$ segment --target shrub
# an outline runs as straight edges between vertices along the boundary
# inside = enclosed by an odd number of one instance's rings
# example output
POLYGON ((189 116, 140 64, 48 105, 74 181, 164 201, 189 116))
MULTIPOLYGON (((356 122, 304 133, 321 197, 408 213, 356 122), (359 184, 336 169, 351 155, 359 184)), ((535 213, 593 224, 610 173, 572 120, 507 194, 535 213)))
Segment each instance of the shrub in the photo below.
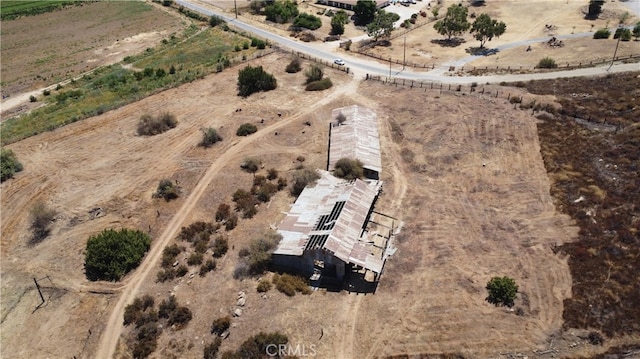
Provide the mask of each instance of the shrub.
POLYGON ((546 58, 541 59, 538 64, 537 67, 540 68, 556 68, 557 66, 556 61, 549 57, 544 57, 546 58))
POLYGON ((194 245, 194 250, 198 253, 204 253, 207 251, 209 244, 209 243, 208 239, 199 239, 193 243, 194 245))
POLYGON ((158 316, 161 318, 169 318, 171 314, 178 306, 175 296, 171 295, 166 299, 162 301, 159 305, 158 316))
POLYGON ((608 29, 604 28, 596 31, 593 36, 594 39, 605 39, 609 38, 610 35, 610 31, 608 29))
POLYGON ((264 11, 266 16, 266 20, 278 23, 285 23, 290 21, 296 17, 299 13, 296 3, 289 0, 282 1, 278 0, 273 2, 272 4, 266 6, 264 11))
POLYGON ((224 316, 226 317, 221 317, 214 320, 211 327, 211 333, 216 335, 220 335, 230 328, 231 318, 228 316, 224 316))
POLYGON ((621 41, 630 41, 632 37, 632 33, 630 29, 626 28, 617 28, 614 34, 613 38, 616 39, 620 38, 621 41))
POLYGON ((261 163, 259 159, 254 158, 250 157, 251 158, 245 158, 243 162, 240 166, 243 170, 249 173, 255 174, 258 170, 260 167, 261 163))
POLYGON ((272 286, 271 282, 266 280, 260 280, 258 283, 257 288, 257 292, 264 293, 262 292, 266 292, 270 290, 272 286))
POLYGON ((45 96, 49 96, 50 94, 50 90, 46 89, 44 90, 43 91, 43 95, 45 96))
POLYGON ((268 333, 261 332, 249 338, 243 342, 235 353, 238 358, 261 358, 266 357, 264 353, 268 353, 267 348, 269 345, 279 349, 288 343, 288 337, 278 332, 268 333))
POLYGON ((56 214, 56 211, 52 209, 47 207, 43 202, 38 202, 31 210, 31 224, 32 236, 30 240, 31 246, 40 242, 50 234, 50 230, 51 224, 56 214))
POLYGON ((275 89, 277 86, 277 82, 274 76, 263 70, 262 66, 254 67, 248 66, 239 71, 237 87, 238 87, 239 96, 246 97, 256 92, 267 91, 275 89))
POLYGON ((169 179, 162 179, 159 184, 157 189, 153 196, 155 198, 164 198, 167 202, 174 199, 178 198, 178 189, 174 182, 169 179))
POLYGON ((208 148, 212 146, 214 144, 220 141, 222 141, 222 137, 218 134, 216 130, 212 128, 206 128, 208 129, 203 129, 203 138, 199 145, 203 147, 208 148))
POLYGON ((225 21, 221 18, 217 16, 211 16, 209 20, 209 25, 212 27, 214 27, 225 23, 225 21))
POLYGON ((216 337, 213 342, 208 344, 204 347, 203 354, 203 358, 206 359, 215 359, 221 345, 221 339, 220 337, 216 337))
POLYGON ((37 102, 37 98, 35 96, 31 95, 29 98, 30 102, 37 102))
POLYGON ((290 190, 291 194, 296 197, 301 193, 304 188, 308 185, 315 183, 316 180, 320 178, 320 175, 316 171, 309 169, 303 169, 296 172, 293 177, 293 184, 290 190))
POLYGON ((215 220, 219 222, 225 220, 229 218, 231 213, 230 211, 230 207, 229 205, 225 203, 221 203, 218 207, 217 212, 216 210, 215 220))
POLYGON ((192 318, 192 313, 189 308, 182 306, 178 306, 170 315, 167 321, 168 325, 176 325, 176 327, 181 328, 185 326, 192 318))
POLYGON ((236 134, 238 136, 247 136, 256 132, 257 132, 257 127, 254 125, 250 123, 244 123, 237 129, 236 134))
POLYGON ((194 243, 200 240, 209 240, 210 235, 216 231, 219 226, 209 222, 200 221, 196 221, 187 227, 182 227, 180 234, 178 236, 181 240, 194 243))
POLYGON ((138 135, 143 136, 153 136, 167 131, 177 126, 177 121, 174 115, 167 113, 161 113, 158 117, 154 117, 150 115, 146 114, 141 117, 138 124, 137 131, 138 135))
POLYGON ((320 67, 316 65, 312 65, 305 73, 306 80, 306 84, 309 84, 315 81, 317 81, 321 80, 323 76, 323 72, 321 68, 320 67))
POLYGON ((343 178, 347 180, 353 180, 357 178, 362 178, 364 170, 363 169, 363 165, 361 161, 357 159, 341 158, 336 162, 334 170, 334 174, 336 177, 343 178))
POLYGON ((216 269, 217 265, 216 261, 215 261, 211 259, 209 260, 207 260, 207 262, 201 265, 199 273, 200 276, 204 276, 207 273, 216 269))
POLYGON ((2 148, 0 151, 0 182, 13 178, 14 174, 23 170, 23 167, 12 150, 2 148))
POLYGON ((267 173, 267 177, 265 177, 269 180, 273 180, 277 178, 278 177, 278 173, 277 169, 273 168, 270 168, 267 173))
POLYGON ((288 296, 294 296, 298 292, 307 295, 312 293, 305 278, 298 276, 294 276, 286 273, 281 275, 274 275, 272 282, 273 281, 277 289, 288 296))
POLYGON ((324 79, 317 81, 312 82, 308 84, 305 88, 306 91, 320 91, 325 90, 332 87, 332 81, 328 78, 324 78, 324 79))
POLYGON ((237 226, 238 221, 238 217, 236 214, 232 214, 227 220, 225 223, 225 230, 229 231, 233 229, 237 226))
POLYGON ((221 236, 218 236, 215 240, 213 246, 213 257, 218 258, 222 257, 223 256, 227 253, 229 247, 227 239, 221 236))
POLYGON ((294 57, 286 67, 285 70, 288 73, 296 73, 300 71, 301 71, 302 67, 301 66, 301 62, 299 58, 298 57, 294 57))
POLYGON ((119 279, 133 269, 137 267, 146 252, 149 250, 151 241, 149 236, 137 230, 123 229, 119 231, 111 229, 105 229, 100 234, 90 237, 87 242, 85 258, 85 271, 86 275, 89 280, 107 280, 114 281, 119 279))
POLYGON ((180 265, 176 270, 175 273, 176 277, 181 277, 185 276, 188 272, 188 268, 184 265, 180 265))
POLYGON ((187 264, 190 265, 199 265, 202 263, 203 257, 203 255, 204 254, 195 252, 196 253, 192 253, 187 260, 187 264))
POLYGON ((239 52, 243 49, 242 48, 240 45, 235 45, 234 50, 234 51, 239 52))
POLYGON ((513 96, 509 98, 509 103, 513 104, 517 104, 522 103, 522 97, 520 96, 513 96))
POLYGON ((490 303, 499 306, 505 305, 509 307, 513 306, 517 293, 518 287, 513 279, 506 277, 494 277, 487 283, 486 288, 488 292, 488 297, 485 299, 490 303))
POLYGON ((246 42, 243 42, 242 48, 245 50, 249 49, 250 45, 248 41, 244 41, 246 42))
POLYGON ((322 25, 321 19, 319 17, 309 14, 305 13, 301 13, 293 20, 293 26, 298 27, 307 28, 305 29, 315 30, 321 27, 322 25))
POLYGON ((157 275, 156 281, 160 283, 162 283, 166 281, 174 279, 176 276, 176 272, 173 268, 169 267, 164 269, 163 269, 158 272, 157 275))

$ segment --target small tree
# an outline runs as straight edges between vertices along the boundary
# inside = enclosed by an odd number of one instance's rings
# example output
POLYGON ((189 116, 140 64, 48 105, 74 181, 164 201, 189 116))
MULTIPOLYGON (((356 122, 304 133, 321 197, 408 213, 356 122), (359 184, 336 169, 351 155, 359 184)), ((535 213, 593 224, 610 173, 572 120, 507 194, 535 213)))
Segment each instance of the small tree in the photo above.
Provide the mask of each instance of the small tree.
POLYGON ((473 33, 476 40, 480 41, 480 46, 482 49, 487 41, 491 41, 493 37, 498 37, 503 34, 506 30, 506 23, 492 19, 489 15, 483 13, 475 19, 471 27, 470 33, 473 33))
POLYGON ((588 19, 597 19, 602 10, 602 6, 603 6, 605 1, 603 0, 590 0, 587 16, 586 14, 585 18, 588 19))
POLYGON ((446 35, 449 41, 454 36, 458 36, 467 31, 471 25, 467 20, 468 11, 465 6, 453 4, 447 10, 445 17, 435 23, 434 28, 438 33, 444 36, 446 35))
POLYGON ((367 35, 374 38, 374 41, 378 41, 379 38, 387 38, 390 36, 393 29, 393 23, 398 19, 398 15, 394 13, 385 12, 384 10, 379 10, 374 17, 373 21, 367 24, 367 35))
POLYGON ((363 165, 361 161, 357 159, 341 158, 336 162, 334 170, 334 174, 336 177, 343 178, 348 180, 352 180, 363 177, 363 165))
POLYGON ((306 80, 306 84, 308 84, 312 82, 321 80, 323 76, 323 71, 319 66, 315 65, 311 65, 311 66, 305 73, 306 80))
POLYGON ((239 96, 246 97, 256 92, 267 91, 275 89, 277 86, 277 82, 274 76, 264 71, 262 66, 254 67, 248 66, 239 71, 237 87, 238 85, 239 96))
POLYGON ((608 39, 611 34, 609 29, 604 28, 596 31, 593 36, 594 39, 608 39))
POLYGON ((341 35, 343 34, 345 29, 345 25, 349 22, 348 16, 344 10, 340 10, 332 17, 331 22, 331 34, 334 35, 341 35))
POLYGON ((301 13, 294 19, 293 24, 294 27, 299 27, 308 29, 315 30, 321 27, 322 25, 321 19, 319 17, 309 14, 305 13, 301 13))
POLYGON ((222 137, 218 134, 216 130, 210 127, 206 129, 201 130, 203 131, 203 138, 199 145, 203 147, 208 148, 212 146, 214 144, 222 140, 222 137))
POLYGON ((296 3, 289 0, 282 1, 278 0, 266 6, 264 11, 266 16, 266 20, 278 23, 284 23, 289 22, 296 17, 299 13, 296 3))
POLYGON ((353 10, 354 10, 356 21, 355 19, 355 24, 360 26, 369 24, 374 18, 377 11, 377 6, 374 0, 358 0, 353 10))
POLYGON ((494 277, 487 283, 486 288, 488 292, 488 296, 486 299, 488 302, 497 306, 505 306, 512 307, 518 291, 518 287, 513 279, 506 277, 494 277))
POLYGON ((640 38, 640 22, 638 22, 634 27, 632 31, 633 37, 634 37, 636 41, 640 38))
POLYGON ((149 250, 151 241, 150 237, 141 231, 128 229, 122 229, 118 231, 111 229, 105 229, 99 235, 92 236, 88 239, 85 254, 85 274, 89 280, 106 280, 115 281, 119 280, 127 273, 138 266, 145 253, 149 250))
POLYGON ((0 182, 13 178, 14 174, 23 170, 23 167, 12 150, 4 149, 4 148, 0 150, 0 182))
POLYGON ((47 207, 43 202, 39 202, 31 209, 31 223, 32 237, 29 244, 36 244, 40 242, 50 234, 51 224, 56 214, 56 211, 52 209, 47 207))
POLYGON ((614 34, 613 38, 616 39, 620 38, 621 41, 630 41, 632 37, 632 33, 630 29, 624 28, 617 28, 614 34))

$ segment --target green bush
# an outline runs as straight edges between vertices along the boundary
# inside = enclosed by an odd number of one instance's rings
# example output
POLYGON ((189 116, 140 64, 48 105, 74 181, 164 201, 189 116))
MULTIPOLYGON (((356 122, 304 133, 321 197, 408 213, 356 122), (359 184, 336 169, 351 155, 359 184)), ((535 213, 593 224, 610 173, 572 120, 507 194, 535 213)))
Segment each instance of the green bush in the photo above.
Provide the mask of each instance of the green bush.
POLYGON ((257 128, 254 124, 248 123, 244 123, 237 129, 236 134, 238 136, 247 136, 256 132, 257 132, 257 128))
POLYGON ((296 73, 300 71, 301 71, 302 67, 301 66, 301 62, 299 58, 297 57, 296 57, 291 60, 291 61, 286 67, 285 71, 288 73, 296 73))
POLYGON ((220 335, 230 328, 231 318, 228 316, 224 316, 226 317, 221 317, 214 320, 211 327, 211 334, 220 335))
POLYGON ((266 6, 264 11, 266 16, 266 20, 278 23, 284 23, 289 22, 296 17, 299 13, 296 3, 289 0, 282 1, 278 0, 271 4, 266 6))
POLYGON ((225 23, 225 21, 221 18, 217 16, 211 16, 209 20, 209 25, 212 27, 214 27, 225 23))
POLYGON ((85 273, 88 279, 93 281, 98 280, 106 280, 115 281, 119 280, 126 274, 133 269, 137 267, 144 255, 150 248, 151 240, 149 236, 139 230, 122 229, 118 231, 111 229, 105 229, 100 234, 90 237, 87 242, 85 258, 85 273))
POLYGON ((512 307, 518 291, 518 287, 513 279, 506 277, 494 277, 487 283, 486 288, 488 292, 488 297, 485 299, 490 303, 499 306, 506 305, 504 306, 512 307))
POLYGON ((630 29, 626 28, 617 28, 614 34, 613 38, 616 39, 620 38, 621 41, 630 41, 632 37, 632 33, 630 29))
POLYGON ((163 113, 156 117, 146 114, 141 117, 138 124, 137 131, 138 135, 143 136, 153 136, 167 131, 177 126, 177 121, 175 116, 171 114, 167 113, 163 113))
POLYGON ((159 183, 156 191, 153 196, 155 198, 163 198, 167 202, 174 199, 178 198, 178 188, 172 180, 168 179, 162 179, 159 183))
POLYGON ((242 48, 240 45, 236 44, 234 48, 234 51, 239 52, 243 49, 242 48))
POLYGON ((324 79, 317 81, 312 82, 308 84, 305 88, 306 91, 320 91, 325 90, 332 87, 332 81, 328 78, 324 78, 324 79))
POLYGON ((248 66, 239 71, 237 87, 238 87, 239 96, 246 97, 256 92, 269 91, 275 89, 277 86, 277 82, 274 76, 263 70, 262 66, 254 67, 248 66))
POLYGON ((341 158, 335 164, 334 170, 334 174, 336 177, 343 178, 347 180, 353 180, 364 176, 363 171, 364 173, 363 165, 361 161, 357 159, 341 158))
POLYGON ((609 30, 605 28, 604 28, 596 31, 593 36, 594 39, 605 39, 609 38, 610 34, 611 34, 609 30))
POLYGON ((556 61, 549 57, 545 57, 538 62, 537 68, 543 68, 547 69, 552 68, 557 68, 557 66, 556 61))
POLYGON ((36 244, 40 242, 50 234, 50 230, 51 224, 56 214, 56 211, 52 209, 47 207, 43 202, 37 202, 31 210, 31 224, 32 236, 29 242, 32 245, 36 244))
POLYGON ((293 20, 293 26, 296 27, 307 28, 305 29, 316 30, 322 26, 322 22, 320 18, 316 16, 309 14, 305 13, 301 13, 293 20))
POLYGON ((305 73, 306 80, 306 84, 309 84, 313 82, 321 80, 323 76, 323 71, 320 67, 316 65, 312 65, 305 73))
POLYGON ((222 141, 222 137, 218 134, 216 130, 210 127, 206 129, 201 130, 203 131, 203 138, 199 145, 203 147, 208 148, 210 147, 214 144, 220 141, 222 141))
POLYGON ((23 167, 12 150, 2 148, 0 151, 0 182, 13 178, 14 174, 23 170, 23 167))

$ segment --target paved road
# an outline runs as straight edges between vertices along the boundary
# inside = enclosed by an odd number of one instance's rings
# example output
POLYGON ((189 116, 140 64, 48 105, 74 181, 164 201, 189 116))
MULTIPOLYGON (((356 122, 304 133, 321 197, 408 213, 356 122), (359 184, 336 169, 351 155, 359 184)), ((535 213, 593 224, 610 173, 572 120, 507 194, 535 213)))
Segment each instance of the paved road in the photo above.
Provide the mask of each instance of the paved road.
MULTIPOLYGON (((392 65, 391 72, 388 65, 367 59, 351 57, 342 54, 339 56, 345 59, 350 70, 357 77, 365 78, 366 74, 374 75, 389 76, 412 80, 458 84, 511 82, 541 79, 560 78, 601 75, 612 72, 640 71, 640 64, 617 64, 608 69, 609 65, 580 69, 540 73, 495 75, 489 76, 447 76, 448 65, 444 65, 431 71, 425 72, 420 72, 408 69, 402 71, 399 65, 392 65)), ((238 28, 251 33, 287 48, 327 61, 333 61, 337 56, 334 52, 327 50, 325 46, 312 45, 295 41, 243 22, 213 9, 197 4, 193 1, 177 0, 178 4, 209 16, 216 15, 238 28)), ((501 46, 499 49, 506 49, 514 47, 547 40, 547 38, 527 40, 501 46)), ((557 37, 561 39, 575 37, 586 36, 590 33, 582 33, 562 36, 557 37)), ((457 66, 475 59, 471 56, 462 59, 456 62, 457 66)), ((640 0, 633 0, 633 2, 640 2, 640 0)))

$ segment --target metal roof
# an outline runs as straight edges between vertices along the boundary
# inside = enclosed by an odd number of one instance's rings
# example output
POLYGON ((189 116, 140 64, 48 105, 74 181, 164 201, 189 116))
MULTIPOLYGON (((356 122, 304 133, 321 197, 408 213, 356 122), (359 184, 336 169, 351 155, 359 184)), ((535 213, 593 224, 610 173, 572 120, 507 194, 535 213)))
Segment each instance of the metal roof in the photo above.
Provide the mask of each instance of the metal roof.
POLYGON ((380 190, 382 183, 378 181, 367 181, 357 180, 349 182, 335 177, 325 171, 319 171, 321 175, 315 186, 305 188, 295 202, 277 229, 283 237, 273 254, 300 256, 307 249, 314 249, 321 248, 329 251, 344 262, 355 264, 380 274, 384 262, 380 255, 374 255, 377 251, 373 246, 373 242, 364 230, 369 212, 380 190))
POLYGON ((380 173, 382 168, 377 116, 372 110, 356 105, 333 109, 332 112, 332 119, 329 152, 329 169, 332 170, 339 159, 344 158, 352 158, 360 160, 365 168, 380 173), (335 119, 341 112, 347 119, 340 125, 335 119))

